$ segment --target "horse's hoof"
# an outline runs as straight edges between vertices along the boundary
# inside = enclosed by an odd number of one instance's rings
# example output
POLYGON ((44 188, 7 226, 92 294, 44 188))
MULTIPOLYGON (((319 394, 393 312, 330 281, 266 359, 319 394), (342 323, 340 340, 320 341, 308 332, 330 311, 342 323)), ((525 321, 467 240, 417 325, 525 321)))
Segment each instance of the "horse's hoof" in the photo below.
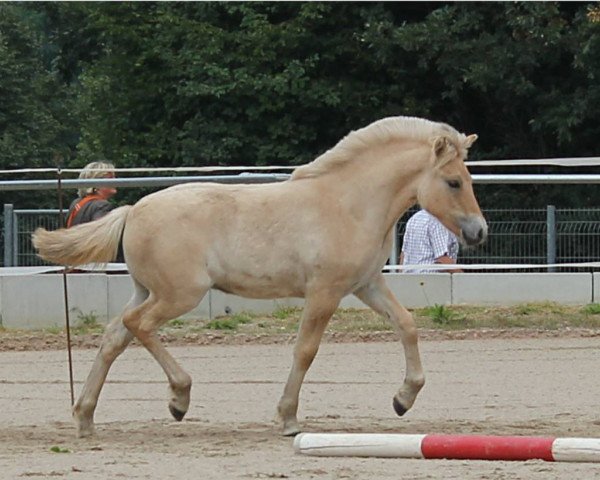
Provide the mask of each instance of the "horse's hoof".
POLYGON ((283 436, 290 437, 294 437, 300 433, 301 433, 301 430, 298 424, 294 422, 293 424, 286 426, 284 426, 282 433, 283 436))
POLYGON ((95 433, 94 429, 89 429, 91 430, 86 430, 84 431, 80 430, 76 432, 76 437, 79 439, 95 437, 95 433))
POLYGON ((186 413, 186 412, 180 410, 176 408, 169 404, 169 408, 170 412, 176 421, 182 421, 186 413))
POLYGON ((408 409, 403 406, 397 399, 398 398, 394 397, 393 402, 393 407, 398 416, 402 416, 406 413, 408 409))
POLYGON ((82 415, 75 411, 73 414, 74 421, 76 428, 76 438, 82 438, 91 437, 95 435, 95 428, 92 417, 87 417, 82 415))

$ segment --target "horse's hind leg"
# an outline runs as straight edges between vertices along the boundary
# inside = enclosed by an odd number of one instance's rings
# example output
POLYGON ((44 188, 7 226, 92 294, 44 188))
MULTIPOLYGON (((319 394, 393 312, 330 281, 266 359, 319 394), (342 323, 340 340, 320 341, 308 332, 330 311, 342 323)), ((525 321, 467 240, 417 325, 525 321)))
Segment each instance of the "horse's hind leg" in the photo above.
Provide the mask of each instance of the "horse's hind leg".
POLYGON ((378 313, 388 318, 399 333, 404 348, 406 364, 406 372, 403 384, 393 399, 393 405, 397 414, 401 416, 413 405, 417 395, 424 384, 424 376, 418 348, 418 336, 416 326, 411 314, 399 303, 385 283, 383 275, 379 275, 372 282, 355 293, 357 297, 378 313))
POLYGON ((339 304, 340 297, 322 290, 318 295, 307 296, 297 338, 294 349, 293 364, 282 396, 278 405, 278 414, 283 424, 283 434, 287 436, 296 435, 300 430, 297 420, 297 414, 300 390, 305 376, 317 353, 323 333, 329 320, 339 304))
MULTIPOLYGON (((94 434, 94 413, 100 393, 109 370, 113 362, 124 350, 131 341, 133 336, 122 322, 122 316, 114 319, 108 326, 103 337, 102 343, 80 395, 73 408, 73 416, 76 424, 78 437, 85 437, 94 434)), ((134 281, 135 290, 132 298, 126 307, 125 311, 141 304, 148 296, 148 291, 134 281)))
POLYGON ((162 344, 156 334, 157 329, 169 320, 188 312, 198 304, 208 289, 208 287, 205 288, 188 289, 187 292, 180 291, 171 298, 160 299, 152 292, 147 301, 137 308, 129 311, 123 316, 123 322, 133 334, 153 356, 163 369, 169 381, 170 391, 169 409, 176 421, 181 421, 189 408, 192 379, 179 365, 162 344))

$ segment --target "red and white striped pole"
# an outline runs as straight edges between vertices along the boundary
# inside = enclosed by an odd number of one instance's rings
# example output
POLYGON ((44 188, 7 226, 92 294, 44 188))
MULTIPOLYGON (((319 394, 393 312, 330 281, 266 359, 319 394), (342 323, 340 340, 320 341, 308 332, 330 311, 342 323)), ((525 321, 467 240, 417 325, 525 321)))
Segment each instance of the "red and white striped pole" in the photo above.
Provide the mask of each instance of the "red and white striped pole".
POLYGON ((460 459, 510 461, 521 461, 535 459, 550 461, 577 462, 600 462, 600 438, 568 438, 517 436, 447 435, 375 434, 333 434, 301 433, 294 439, 294 448, 297 453, 318 456, 348 456, 427 459, 460 459))

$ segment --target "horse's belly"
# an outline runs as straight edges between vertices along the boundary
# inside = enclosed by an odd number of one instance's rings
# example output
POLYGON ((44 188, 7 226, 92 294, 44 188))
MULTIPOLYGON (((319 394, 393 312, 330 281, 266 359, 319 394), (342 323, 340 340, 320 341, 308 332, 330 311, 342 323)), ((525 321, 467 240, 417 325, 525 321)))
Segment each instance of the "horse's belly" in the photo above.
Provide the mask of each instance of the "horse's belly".
POLYGON ((213 287, 224 292, 233 294, 248 298, 265 299, 293 297, 304 297, 304 287, 297 278, 297 274, 283 275, 253 272, 252 273, 236 271, 221 275, 215 274, 211 275, 214 283, 213 287))

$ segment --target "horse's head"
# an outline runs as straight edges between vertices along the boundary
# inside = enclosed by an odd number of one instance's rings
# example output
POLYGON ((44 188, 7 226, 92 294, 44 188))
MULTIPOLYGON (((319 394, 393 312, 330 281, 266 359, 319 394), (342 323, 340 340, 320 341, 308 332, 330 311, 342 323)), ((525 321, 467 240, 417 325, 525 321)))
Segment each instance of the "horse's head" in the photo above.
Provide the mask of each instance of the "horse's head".
POLYGON ((464 136, 460 134, 456 136, 442 135, 431 139, 431 149, 430 166, 423 175, 418 188, 417 199, 419 204, 437 218, 463 242, 469 245, 476 245, 482 243, 487 237, 487 225, 474 195, 471 177, 464 162, 468 149, 477 139, 477 135, 464 136))

